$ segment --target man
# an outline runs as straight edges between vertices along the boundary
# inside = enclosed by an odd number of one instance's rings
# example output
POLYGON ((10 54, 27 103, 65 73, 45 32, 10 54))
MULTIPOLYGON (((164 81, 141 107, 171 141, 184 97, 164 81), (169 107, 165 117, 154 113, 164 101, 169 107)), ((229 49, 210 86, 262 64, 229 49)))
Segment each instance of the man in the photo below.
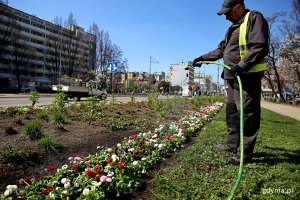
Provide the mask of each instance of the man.
POLYGON ((218 48, 193 60, 193 66, 201 67, 201 61, 214 61, 223 58, 224 63, 230 67, 230 70, 224 69, 221 77, 226 80, 228 88, 228 94, 226 108, 226 117, 228 133, 227 137, 227 141, 225 145, 220 144, 215 147, 219 151, 229 151, 234 152, 235 156, 228 158, 227 162, 231 164, 238 165, 240 161, 240 152, 239 145, 240 141, 239 124, 240 102, 239 95, 239 88, 236 76, 239 75, 242 81, 244 100, 244 157, 245 163, 251 161, 256 140, 260 125, 260 107, 261 85, 261 79, 266 69, 267 62, 266 57, 269 51, 269 35, 268 24, 262 14, 256 11, 250 11, 245 8, 244 0, 224 0, 222 8, 217 15, 225 15, 227 20, 231 21, 232 24, 227 31, 224 40, 220 42, 218 48))

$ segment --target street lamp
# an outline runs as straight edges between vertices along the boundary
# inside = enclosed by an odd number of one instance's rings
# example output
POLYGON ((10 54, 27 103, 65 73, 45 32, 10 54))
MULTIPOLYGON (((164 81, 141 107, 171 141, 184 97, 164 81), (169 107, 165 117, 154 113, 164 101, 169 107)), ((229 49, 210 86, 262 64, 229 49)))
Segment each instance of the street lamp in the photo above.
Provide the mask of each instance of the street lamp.
POLYGON ((159 61, 150 56, 150 65, 149 74, 151 74, 151 64, 154 63, 156 64, 160 62, 159 61))

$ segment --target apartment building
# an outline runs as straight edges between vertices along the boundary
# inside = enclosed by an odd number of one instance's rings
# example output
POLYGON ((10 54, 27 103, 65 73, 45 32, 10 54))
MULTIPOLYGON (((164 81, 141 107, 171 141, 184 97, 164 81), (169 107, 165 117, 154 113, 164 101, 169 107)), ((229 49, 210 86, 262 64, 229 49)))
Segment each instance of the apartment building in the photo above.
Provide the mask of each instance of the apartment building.
POLYGON ((47 21, 0 3, 0 67, 0 82, 1 88, 18 88, 33 83, 39 86, 55 84, 59 83, 61 78, 66 76, 79 78, 88 72, 96 70, 96 37, 75 24, 71 24, 68 29, 47 21))
POLYGON ((195 85, 194 80, 194 69, 192 68, 188 70, 184 70, 187 65, 187 63, 180 63, 178 64, 171 64, 170 67, 170 72, 168 77, 170 82, 171 86, 177 86, 181 87, 183 97, 184 96, 188 96, 192 94, 192 89, 194 86, 195 85))

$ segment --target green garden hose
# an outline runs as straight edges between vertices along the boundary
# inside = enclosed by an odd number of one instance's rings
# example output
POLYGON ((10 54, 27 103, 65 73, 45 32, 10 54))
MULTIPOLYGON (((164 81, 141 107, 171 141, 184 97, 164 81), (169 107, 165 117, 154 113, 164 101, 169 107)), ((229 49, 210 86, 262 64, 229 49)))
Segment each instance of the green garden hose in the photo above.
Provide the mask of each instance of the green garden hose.
MULTIPOLYGON (((244 113, 243 111, 244 107, 243 93, 242 84, 241 80, 239 76, 237 76, 237 78, 239 86, 240 104, 240 164, 239 169, 238 176, 235 183, 230 192, 227 198, 228 200, 232 199, 235 191, 239 184, 242 177, 242 175, 244 164, 244 141, 243 137, 244 129, 244 121, 243 117, 244 113)), ((202 64, 215 64, 223 67, 229 70, 230 70, 230 67, 224 64, 216 62, 210 61, 201 61, 202 64)), ((191 63, 187 64, 190 65, 191 65, 191 63)))

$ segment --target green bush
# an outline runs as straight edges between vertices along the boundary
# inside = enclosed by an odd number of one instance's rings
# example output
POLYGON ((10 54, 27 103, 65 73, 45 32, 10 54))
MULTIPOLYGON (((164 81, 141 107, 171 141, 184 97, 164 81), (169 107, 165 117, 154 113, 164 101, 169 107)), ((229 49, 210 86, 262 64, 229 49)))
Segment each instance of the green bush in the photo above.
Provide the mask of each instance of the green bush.
POLYGON ((48 121, 49 119, 48 112, 45 110, 38 110, 36 116, 37 114, 37 118, 44 121, 48 121))
POLYGON ((29 136, 31 140, 37 140, 41 138, 42 138, 43 134, 42 130, 42 126, 41 122, 37 121, 30 121, 28 122, 24 125, 24 126, 23 130, 25 134, 29 136))
POLYGON ((34 90, 30 92, 30 94, 29 98, 32 103, 32 107, 34 107, 36 103, 40 102, 38 101, 40 97, 40 93, 34 90))
POLYGON ((55 111, 54 114, 54 119, 55 123, 60 124, 64 123, 64 118, 62 112, 58 111, 55 111))
POLYGON ((13 148, 10 146, 8 147, 4 147, 0 154, 1 156, 5 161, 17 163, 22 163, 27 161, 36 160, 38 156, 38 154, 34 148, 29 147, 25 147, 20 150, 11 149, 13 148))
POLYGON ((54 149, 57 145, 58 143, 54 136, 50 135, 46 135, 46 136, 42 138, 37 141, 37 145, 43 148, 46 152, 53 151, 54 151, 54 149))

